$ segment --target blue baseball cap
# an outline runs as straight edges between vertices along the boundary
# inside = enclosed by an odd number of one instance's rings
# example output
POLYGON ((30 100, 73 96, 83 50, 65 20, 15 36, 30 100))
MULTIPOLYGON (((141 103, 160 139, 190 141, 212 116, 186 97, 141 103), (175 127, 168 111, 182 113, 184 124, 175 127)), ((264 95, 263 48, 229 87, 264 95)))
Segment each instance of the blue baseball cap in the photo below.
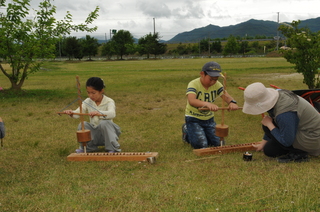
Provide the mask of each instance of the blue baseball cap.
POLYGON ((202 71, 206 72, 209 76, 213 77, 217 77, 221 76, 221 67, 218 63, 211 61, 212 62, 208 62, 202 67, 202 71))

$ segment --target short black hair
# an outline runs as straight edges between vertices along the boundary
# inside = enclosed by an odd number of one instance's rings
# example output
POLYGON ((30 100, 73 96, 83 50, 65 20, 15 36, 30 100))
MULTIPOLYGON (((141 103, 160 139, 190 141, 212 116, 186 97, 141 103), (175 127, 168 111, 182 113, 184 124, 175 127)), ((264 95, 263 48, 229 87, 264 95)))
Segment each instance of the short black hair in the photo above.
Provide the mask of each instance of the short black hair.
POLYGON ((96 90, 99 91, 100 91, 105 88, 104 81, 99 77, 92 77, 88 79, 86 83, 86 87, 91 87, 96 90))

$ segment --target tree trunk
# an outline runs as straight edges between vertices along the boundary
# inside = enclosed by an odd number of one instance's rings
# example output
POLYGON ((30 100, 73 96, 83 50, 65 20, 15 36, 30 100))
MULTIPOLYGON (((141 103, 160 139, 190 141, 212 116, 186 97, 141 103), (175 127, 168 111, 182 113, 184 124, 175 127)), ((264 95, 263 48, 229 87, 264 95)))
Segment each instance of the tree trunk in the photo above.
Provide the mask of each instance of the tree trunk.
POLYGON ((21 84, 21 82, 17 84, 18 83, 16 83, 12 80, 10 78, 11 86, 10 90, 19 91, 23 90, 21 89, 23 84, 22 82, 21 84))

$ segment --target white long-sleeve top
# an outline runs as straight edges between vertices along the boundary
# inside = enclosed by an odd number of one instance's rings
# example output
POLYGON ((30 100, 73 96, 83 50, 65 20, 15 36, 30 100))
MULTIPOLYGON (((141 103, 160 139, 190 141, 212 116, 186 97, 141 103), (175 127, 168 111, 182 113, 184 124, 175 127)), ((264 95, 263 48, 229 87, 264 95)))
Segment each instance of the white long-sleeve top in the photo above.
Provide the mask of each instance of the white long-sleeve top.
MULTIPOLYGON (((105 115, 107 116, 98 116, 90 117, 90 123, 96 126, 99 124, 101 119, 107 119, 112 121, 116 116, 116 112, 115 109, 116 109, 114 100, 104 95, 103 96, 101 103, 97 107, 96 103, 89 98, 85 99, 82 104, 82 113, 89 113, 95 111, 97 111, 105 115)), ((77 109, 72 112, 76 113, 80 113, 80 107, 77 108, 77 109)), ((78 118, 81 116, 77 115, 73 115, 74 118, 78 118)))

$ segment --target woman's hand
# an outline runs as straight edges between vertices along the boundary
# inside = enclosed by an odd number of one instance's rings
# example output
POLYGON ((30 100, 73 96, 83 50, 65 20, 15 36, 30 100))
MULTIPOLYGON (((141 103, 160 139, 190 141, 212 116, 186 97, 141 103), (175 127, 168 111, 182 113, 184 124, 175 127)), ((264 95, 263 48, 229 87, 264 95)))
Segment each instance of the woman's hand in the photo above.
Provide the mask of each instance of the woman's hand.
POLYGON ((274 129, 275 128, 275 124, 274 126, 273 121, 271 117, 269 116, 264 116, 264 117, 261 122, 262 124, 263 125, 269 128, 270 131, 274 129))
POLYGON ((266 140, 261 140, 263 141, 256 143, 258 144, 252 144, 252 145, 256 150, 257 151, 263 151, 263 149, 265 145, 267 142, 266 140))

